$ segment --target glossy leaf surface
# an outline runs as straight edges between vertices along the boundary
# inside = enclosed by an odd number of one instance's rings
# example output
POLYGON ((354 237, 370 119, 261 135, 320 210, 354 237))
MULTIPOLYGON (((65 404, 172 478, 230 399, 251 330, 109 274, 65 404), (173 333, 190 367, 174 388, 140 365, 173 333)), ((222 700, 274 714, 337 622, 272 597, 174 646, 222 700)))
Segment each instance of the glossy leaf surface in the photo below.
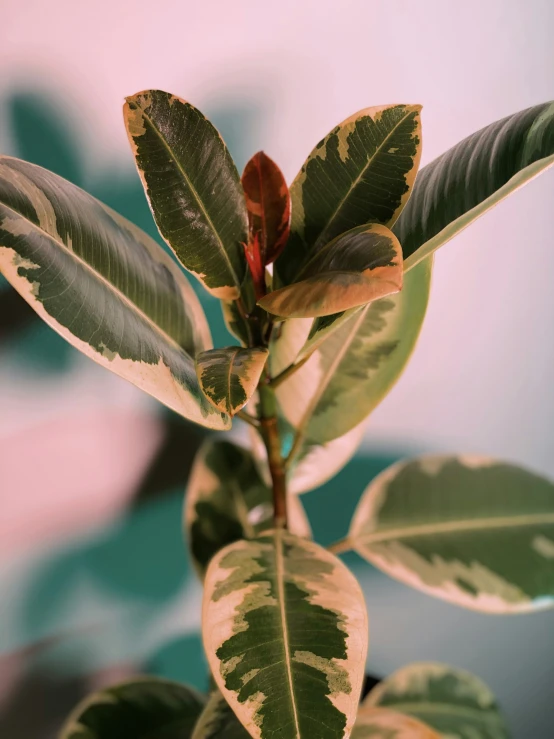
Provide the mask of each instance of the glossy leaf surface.
POLYGON ((546 103, 519 112, 487 126, 463 140, 423 168, 418 177, 410 200, 394 228, 402 245, 406 269, 410 268, 432 253, 489 209, 554 163, 554 103, 546 103))
POLYGON ((201 392, 196 376, 193 357, 196 351, 210 349, 211 339, 205 316, 196 296, 181 271, 157 243, 132 224, 74 185, 40 167, 8 157, 0 157, 0 271, 44 321, 71 344, 93 360, 136 385, 185 417, 208 427, 219 429, 229 428, 230 420, 212 407, 201 392))
POLYGON ((367 618, 363 596, 356 579, 339 560, 314 543, 278 529, 254 540, 237 542, 217 554, 210 565, 206 576, 203 611, 203 641, 213 675, 222 693, 240 720, 253 737, 281 737, 285 739, 329 739, 348 736, 356 715, 367 650, 367 618))
POLYGON ((268 356, 268 349, 260 348, 249 349, 238 347, 225 347, 206 351, 199 353, 196 358, 196 370, 200 385, 208 400, 219 410, 223 413, 233 415, 245 405, 255 391, 268 356))
POLYGON ((325 316, 366 304, 401 290, 403 274, 401 246, 390 230, 379 224, 367 224, 346 232, 314 252, 293 283, 269 294, 260 300, 259 304, 270 313, 289 318, 325 316))
POLYGON ((157 225, 161 234, 186 268, 196 275, 213 296, 229 300, 239 296, 246 271, 246 262, 243 245, 247 239, 247 216, 244 195, 236 167, 220 135, 210 122, 191 104, 163 91, 147 90, 128 97, 124 107, 124 120, 138 169, 157 225))
MULTIPOLYGON (((228 441, 210 439, 205 442, 196 456, 189 480, 185 501, 185 522, 188 543, 197 572, 203 578, 209 561, 220 550, 227 545, 244 538, 253 538, 273 526, 273 505, 272 492, 260 474, 250 451, 228 441)), ((289 500, 289 527, 293 534, 309 538, 312 534, 304 509, 298 500, 291 496, 289 500)))
POLYGON ((515 466, 484 458, 435 456, 400 463, 383 472, 367 488, 353 517, 348 542, 360 555, 388 574, 418 589, 465 607, 492 613, 512 613, 533 610, 554 604, 554 485, 541 477, 515 466))
MULTIPOLYGON (((431 262, 427 261, 407 274, 402 292, 374 302, 354 314, 315 350, 309 360, 276 389, 276 393, 283 415, 292 428, 301 431, 307 443, 322 444, 342 436, 361 423, 385 396, 400 376, 414 347, 425 315, 430 286, 431 262)), ((294 360, 305 343, 311 324, 301 320, 285 321, 270 351, 271 372, 274 376, 294 360)))
POLYGON ((77 706, 62 729, 59 739, 136 739, 189 739, 192 735, 193 728, 204 706, 205 698, 188 686, 156 678, 138 678, 123 684, 105 689, 91 696, 77 706))
POLYGON ((409 716, 389 709, 381 708, 361 708, 358 713, 355 726, 351 735, 351 739, 440 739, 439 735, 432 728, 409 716))
POLYGON ((283 175, 276 163, 263 152, 258 152, 249 161, 246 166, 241 179, 245 194, 249 225, 249 241, 257 235, 261 252, 262 262, 264 266, 273 262, 282 251, 287 241, 290 229, 290 219, 291 207, 289 190, 283 175))
POLYGON ((416 174, 421 154, 420 106, 393 105, 370 108, 360 111, 337 126, 314 148, 291 187, 292 213, 291 234, 286 248, 276 265, 281 282, 286 285, 296 280, 298 274, 314 252, 346 231, 370 222, 377 222, 390 227, 395 221, 408 199, 416 174))
POLYGON ((383 707, 412 716, 433 728, 442 736, 451 739, 509 739, 509 733, 494 696, 486 685, 471 673, 439 663, 414 663, 398 670, 374 688, 364 701, 363 707, 383 707))

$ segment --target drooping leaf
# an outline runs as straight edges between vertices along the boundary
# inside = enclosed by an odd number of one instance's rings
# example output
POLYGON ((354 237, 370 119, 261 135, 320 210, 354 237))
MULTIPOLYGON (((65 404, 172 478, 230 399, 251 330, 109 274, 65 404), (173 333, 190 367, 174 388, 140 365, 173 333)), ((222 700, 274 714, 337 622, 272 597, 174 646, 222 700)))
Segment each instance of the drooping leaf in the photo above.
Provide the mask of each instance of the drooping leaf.
MULTIPOLYGON (((255 537, 273 526, 273 505, 272 492, 262 477, 250 451, 230 442, 210 439, 203 444, 196 457, 189 479, 185 501, 185 528, 193 562, 200 577, 204 577, 207 566, 214 555, 225 546, 242 539, 255 537)), ((288 504, 289 514, 289 527, 292 533, 307 538, 311 537, 310 527, 302 505, 296 497, 290 495, 288 504)))
MULTIPOLYGON (((428 260, 406 275, 402 292, 374 302, 354 314, 315 350, 309 360, 275 390, 283 415, 292 428, 302 433, 308 444, 322 444, 342 436, 361 423, 381 401, 400 376, 415 345, 425 314, 430 287, 431 261, 428 260)), ((306 340, 310 327, 310 322, 294 319, 284 323, 270 350, 271 375, 275 375, 295 359, 306 340)))
POLYGON ((450 739, 509 739, 509 733, 494 696, 484 683, 469 672, 438 663, 414 663, 398 670, 374 688, 363 702, 364 707, 382 707, 413 716, 434 729, 443 737, 450 739))
POLYGON ((291 186, 292 213, 291 234, 284 252, 275 264, 281 283, 287 285, 296 280, 298 274, 314 252, 346 231, 369 222, 376 222, 391 227, 408 199, 416 174, 421 154, 420 106, 392 105, 364 109, 336 126, 314 149, 291 186))
POLYGON ((432 728, 409 716, 386 708, 360 708, 355 725, 351 735, 351 739, 440 739, 439 735, 432 728))
POLYGON ((410 269, 503 199, 554 163, 554 102, 533 107, 509 116, 486 127, 468 137, 437 158, 421 170, 409 202, 394 228, 403 248, 406 269, 410 269))
POLYGON ((199 719, 192 735, 191 739, 249 739, 250 735, 237 718, 229 705, 217 689, 211 695, 199 719))
POLYGON ((338 560, 316 544, 281 530, 275 530, 250 541, 240 541, 219 552, 211 562, 206 576, 203 611, 203 641, 212 672, 219 688, 241 722, 255 739, 279 736, 283 739, 330 739, 347 737, 354 722, 363 676, 367 643, 367 617, 362 593, 353 575, 338 560))
POLYGON ((384 226, 374 223, 357 227, 337 237, 323 247, 314 251, 293 283, 270 293, 257 302, 268 312, 284 317, 309 317, 324 316, 363 305, 401 290, 403 273, 401 247, 391 231, 384 226))
POLYGON ((234 414, 246 404, 256 389, 262 372, 268 356, 268 350, 264 348, 223 347, 202 352, 196 355, 196 370, 200 385, 208 400, 219 410, 223 413, 234 414))
POLYGON ((196 376, 193 357, 196 351, 211 348, 211 339, 205 316, 194 292, 177 266, 153 240, 129 222, 74 185, 40 167, 8 157, 0 157, 0 271, 44 321, 71 344, 98 363, 128 380, 187 418, 208 427, 221 429, 230 427, 230 419, 214 410, 201 391, 196 376))
POLYGON ((156 222, 161 234, 186 268, 196 275, 210 293, 221 299, 231 300, 239 297, 246 272, 246 262, 243 245, 247 239, 247 216, 244 195, 237 170, 220 135, 210 122, 191 104, 163 91, 147 90, 128 97, 124 107, 124 119, 138 169, 156 222))
POLYGON ((188 686, 165 680, 153 678, 139 678, 116 686, 104 689, 84 700, 73 712, 60 732, 60 739, 138 739, 186 739, 191 738, 194 726, 203 708, 205 701, 204 697, 188 686))
POLYGON ((289 191, 282 172, 272 159, 263 152, 258 152, 249 161, 246 166, 241 179, 245 194, 248 216, 250 242, 256 235, 258 238, 263 267, 274 261, 282 251, 286 244, 290 229, 290 218, 291 208, 289 191))
POLYGON ((367 487, 353 518, 347 541, 360 555, 391 576, 420 590, 468 608, 491 613, 509 613, 530 611, 554 605, 554 484, 519 467, 484 458, 437 456, 399 463, 387 469, 367 487))

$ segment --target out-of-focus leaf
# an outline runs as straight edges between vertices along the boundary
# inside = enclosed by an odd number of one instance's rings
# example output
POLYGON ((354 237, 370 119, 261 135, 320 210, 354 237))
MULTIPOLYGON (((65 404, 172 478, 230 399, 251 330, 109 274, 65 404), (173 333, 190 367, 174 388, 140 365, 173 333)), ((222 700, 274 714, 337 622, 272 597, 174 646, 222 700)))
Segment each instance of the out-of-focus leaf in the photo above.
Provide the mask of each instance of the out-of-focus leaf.
POLYGON ((325 316, 366 304, 401 290, 403 272, 401 247, 391 231, 381 224, 366 224, 340 235, 321 248, 313 250, 312 255, 292 283, 263 297, 258 304, 270 313, 289 318, 325 316))
POLYGON ((554 164, 554 101, 524 110, 491 124, 463 140, 422 169, 417 179, 411 198, 394 229, 402 245, 406 269, 410 269, 424 259, 500 201, 554 164))
POLYGON ((255 391, 268 356, 268 350, 264 348, 257 348, 249 349, 238 347, 225 347, 201 352, 196 357, 196 369, 200 385, 208 400, 219 410, 223 413, 233 415, 247 403, 255 391))
POLYGON ((91 696, 77 706, 62 729, 59 739, 123 739, 128 737, 134 739, 151 739, 156 736, 165 739, 187 739, 191 737, 195 723, 202 711, 205 701, 204 697, 188 686, 164 680, 151 678, 143 678, 105 689, 91 696))
MULTIPOLYGON (((190 476, 185 501, 185 522, 186 536, 194 564, 199 576, 203 578, 208 564, 214 555, 225 546, 241 539, 253 538, 273 526, 273 507, 272 492, 262 477, 249 451, 230 442, 210 439, 206 441, 199 451, 190 476)), ((292 533, 308 538, 311 534, 309 523, 300 501, 294 496, 290 496, 288 505, 289 511, 289 527, 292 533)))
POLYGON ((212 428, 223 429, 230 426, 229 418, 214 409, 201 392, 196 376, 193 357, 197 351, 211 348, 211 337, 203 311, 194 292, 178 267, 149 236, 73 184, 37 166, 8 157, 0 157, 0 269, 8 280, 43 320, 71 344, 98 363, 130 381, 188 419, 212 428))
POLYGON ((339 124, 314 148, 291 187, 292 212, 291 233, 287 246, 276 263, 276 270, 282 284, 291 284, 315 251, 350 229, 373 221, 391 227, 408 199, 416 174, 421 154, 420 106, 408 105, 392 105, 364 109, 339 124))
POLYGON ((247 216, 244 195, 237 170, 220 135, 210 122, 191 104, 163 91, 147 90, 128 97, 124 107, 124 118, 137 166, 159 230, 185 267, 196 275, 212 295, 222 299, 234 299, 239 297, 246 272, 246 261, 242 244, 247 241, 247 216))
POLYGON ((249 739, 250 735, 237 718, 228 703, 217 689, 211 695, 199 719, 195 728, 191 739, 249 739))
POLYGON ((358 713, 355 725, 351 735, 352 739, 440 739, 439 735, 432 728, 409 716, 389 709, 381 708, 361 708, 358 713))
POLYGON ((249 541, 240 541, 219 552, 210 563, 205 582, 203 610, 203 640, 213 676, 220 690, 243 725, 257 739, 279 736, 285 739, 324 737, 340 739, 348 736, 355 719, 363 676, 367 646, 367 618, 363 595, 353 574, 328 552, 314 543, 279 529, 249 541))
POLYGON ((485 458, 437 456, 399 463, 382 472, 366 489, 353 518, 347 542, 364 558, 393 577, 420 590, 465 607, 489 613, 510 613, 530 611, 554 605, 554 484, 521 468, 485 458))
POLYGON ((414 663, 398 670, 375 687, 364 700, 363 707, 383 707, 412 716, 436 730, 444 739, 509 739, 509 733, 494 696, 486 685, 471 673, 447 665, 436 663, 414 663))

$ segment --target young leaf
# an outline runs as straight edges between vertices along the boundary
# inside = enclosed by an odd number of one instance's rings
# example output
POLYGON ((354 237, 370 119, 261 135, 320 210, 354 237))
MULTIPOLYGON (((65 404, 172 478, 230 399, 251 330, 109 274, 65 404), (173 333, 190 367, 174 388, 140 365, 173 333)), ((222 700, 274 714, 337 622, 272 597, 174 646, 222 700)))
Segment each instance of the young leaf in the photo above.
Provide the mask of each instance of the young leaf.
POLYGON ((314 252, 348 230, 370 222, 376 222, 391 227, 408 199, 416 174, 421 154, 420 106, 393 105, 365 109, 352 116, 336 127, 319 143, 311 153, 291 187, 292 213, 291 234, 285 250, 276 263, 276 270, 282 283, 287 285, 295 281, 299 272, 314 252))
POLYGON ((535 177, 554 163, 554 102, 533 107, 507 117, 484 128, 465 139, 424 167, 419 175, 409 202, 393 230, 402 244, 406 269, 410 269, 503 199, 535 177))
POLYGON ((233 415, 245 405, 255 391, 268 356, 268 350, 264 348, 257 348, 249 349, 238 347, 225 347, 201 352, 196 357, 196 369, 201 388, 208 399, 214 406, 223 413, 233 415))
POLYGON ((192 735, 191 739, 249 739, 250 735, 237 718, 229 705, 217 689, 211 695, 199 719, 192 735))
MULTIPOLYGON (((185 526, 192 559, 199 576, 203 579, 207 566, 214 555, 225 546, 242 539, 255 537, 273 526, 273 507, 272 492, 263 479, 250 452, 230 442, 210 439, 203 444, 196 457, 190 476, 185 499, 185 526)), ((299 500, 291 495, 288 502, 289 513, 289 529, 296 535, 310 538, 311 532, 307 517, 299 500)))
POLYGON ((230 418, 214 410, 199 388, 192 357, 197 351, 211 348, 210 332, 203 311, 192 289, 177 266, 153 240, 129 222, 74 185, 38 166, 7 157, 0 157, 0 271, 44 321, 71 344, 95 361, 136 385, 188 419, 212 428, 221 429, 230 427, 230 418))
POLYGON ((402 286, 403 267, 401 246, 390 230, 379 224, 366 224, 342 234, 323 247, 314 251, 311 258, 304 266, 293 283, 269 294, 258 301, 259 305, 269 312, 286 318, 324 316, 365 304, 399 291, 402 286))
POLYGON ((367 618, 363 596, 355 577, 338 560, 316 544, 281 530, 275 530, 251 541, 240 541, 219 552, 212 561, 206 575, 203 610, 203 641, 212 672, 219 688, 241 722, 255 739, 278 736, 284 739, 312 739, 324 736, 328 739, 347 737, 354 722, 363 676, 367 646, 367 618))
MULTIPOLYGON (((337 330, 329 335, 313 353, 309 360, 276 389, 277 398, 286 421, 311 444, 323 444, 342 436, 361 423, 381 401, 400 376, 415 345, 425 314, 430 288, 431 260, 427 260, 406 275, 402 292, 374 302, 354 314, 337 330)), ((294 319, 284 323, 270 349, 271 375, 275 376, 294 360, 305 341, 310 327, 310 322, 294 319)))
POLYGON ((260 252, 264 268, 279 256, 286 244, 290 228, 290 216, 291 208, 289 191, 284 176, 274 161, 263 152, 258 152, 249 161, 246 166, 241 179, 245 194, 248 216, 250 241, 257 237, 259 241, 260 252))
POLYGON ((510 613, 530 611, 554 604, 554 484, 518 467, 483 458, 436 456, 396 464, 377 477, 366 489, 353 518, 347 542, 364 558, 393 577, 420 590, 462 606, 489 613, 510 613))
POLYGON ((436 730, 440 735, 456 739, 509 739, 509 733, 494 696, 485 684, 469 672, 438 663, 414 663, 398 670, 374 688, 363 702, 363 709, 371 707, 383 707, 414 717, 436 730))
POLYGON ((355 725, 351 735, 351 739, 440 739, 439 735, 430 727, 407 715, 384 708, 360 708, 355 725))
POLYGON ((211 294, 220 299, 232 300, 239 297, 246 272, 246 263, 243 246, 247 239, 247 216, 244 195, 237 170, 220 135, 210 122, 191 104, 163 91, 151 90, 138 93, 128 98, 124 106, 124 119, 138 169, 157 225, 163 237, 185 267, 196 275, 211 294))
POLYGON ((188 739, 192 736, 193 728, 204 706, 205 698, 188 686, 156 678, 138 678, 123 684, 104 689, 84 700, 70 716, 61 731, 59 739, 122 739, 127 736, 136 739, 149 739, 153 737, 162 737, 166 739, 188 739))

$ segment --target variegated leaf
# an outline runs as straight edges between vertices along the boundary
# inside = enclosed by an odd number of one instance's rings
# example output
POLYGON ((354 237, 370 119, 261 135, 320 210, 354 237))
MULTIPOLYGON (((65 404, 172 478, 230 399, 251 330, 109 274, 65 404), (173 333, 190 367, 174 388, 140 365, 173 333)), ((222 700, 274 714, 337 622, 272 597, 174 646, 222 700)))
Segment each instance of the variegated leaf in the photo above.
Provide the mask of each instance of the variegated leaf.
MULTIPOLYGON (((317 347, 307 362, 275 389, 281 410, 290 427, 303 435, 308 444, 322 444, 344 435, 363 421, 385 396, 400 376, 415 345, 425 314, 430 287, 431 261, 427 261, 407 274, 402 292, 374 302, 351 316, 344 324, 317 347)), ((292 320, 284 323, 270 350, 271 375, 275 376, 295 359, 305 342, 311 325, 308 321, 292 320)))
MULTIPOLYGON (((242 539, 255 537, 273 526, 273 507, 272 492, 262 477, 250 452, 242 447, 227 441, 208 439, 203 445, 196 456, 187 487, 185 502, 185 528, 193 562, 200 577, 203 578, 209 562, 216 553, 227 545, 242 539)), ((288 503, 289 527, 292 533, 307 538, 311 537, 310 525, 300 501, 291 495, 288 503)))
POLYGON ((248 401, 256 389, 262 372, 268 356, 268 350, 264 348, 223 347, 202 352, 196 355, 196 369, 201 388, 208 399, 215 407, 223 413, 233 415, 241 409, 248 401))
POLYGON ((491 613, 510 613, 530 611, 554 604, 554 485, 543 478, 515 466, 477 457, 432 456, 396 464, 379 475, 367 488, 354 515, 347 542, 364 558, 393 577, 420 590, 468 608, 491 613))
POLYGON ((290 194, 282 172, 272 159, 263 152, 258 152, 248 162, 243 173, 241 180, 244 189, 248 214, 250 242, 256 236, 258 236, 263 266, 270 264, 279 256, 286 244, 290 229, 290 217, 291 211, 290 194))
POLYGON ((384 707, 414 717, 436 730, 445 739, 509 739, 509 733, 494 696, 484 683, 469 672, 438 663, 414 663, 398 670, 374 688, 363 702, 364 707, 384 707))
POLYGON ((311 325, 310 330, 305 343, 301 349, 297 357, 297 361, 301 361, 308 356, 324 342, 327 338, 344 324, 352 316, 364 307, 359 305, 358 307, 314 319, 311 325))
POLYGON ((259 305, 270 313, 289 318, 295 318, 325 316, 366 304, 399 291, 402 287, 403 268, 401 247, 391 231, 384 226, 375 223, 360 226, 340 235, 324 246, 313 250, 312 255, 291 284, 270 293, 258 301, 259 305))
POLYGON ((394 229, 402 245, 406 269, 410 269, 503 199, 535 177, 554 163, 554 101, 526 109, 494 123, 469 136, 422 169, 415 184, 412 196, 394 229))
POLYGON ((231 334, 241 342, 242 346, 248 346, 251 342, 252 337, 248 323, 245 318, 241 313, 239 309, 236 301, 221 301, 222 313, 225 325, 230 334, 231 334))
POLYGON ((358 713, 354 729, 351 735, 351 739, 440 739, 439 735, 430 727, 407 715, 384 708, 361 708, 358 713))
POLYGON ((151 739, 158 737, 165 739, 189 739, 192 735, 193 729, 205 703, 205 698, 188 686, 157 678, 138 678, 123 684, 107 688, 89 697, 80 703, 68 719, 60 733, 59 739, 151 739))
POLYGON ((124 109, 124 118, 137 166, 155 219, 161 234, 186 268, 195 274, 214 297, 228 300, 238 298, 247 271, 243 245, 247 238, 247 216, 244 195, 237 170, 220 135, 210 122, 191 104, 163 91, 147 90, 128 97, 124 109))
POLYGON ((206 576, 203 611, 203 641, 213 675, 219 688, 241 722, 255 739, 279 736, 283 739, 330 739, 348 737, 355 718, 363 674, 367 647, 367 617, 362 593, 356 579, 339 560, 314 543, 279 529, 252 540, 234 543, 213 557, 206 576))
POLYGON ((211 348, 209 328, 198 300, 183 274, 157 243, 129 222, 74 185, 40 167, 8 157, 0 157, 0 271, 43 320, 71 344, 98 363, 130 381, 185 417, 211 428, 222 429, 230 427, 230 419, 214 409, 201 392, 196 375, 193 357, 196 351, 211 348))
POLYGON ((299 272, 314 252, 348 230, 370 222, 377 222, 390 227, 394 222, 407 201, 418 168, 421 152, 420 106, 393 105, 370 108, 360 111, 337 126, 314 148, 291 187, 292 211, 291 234, 286 248, 275 264, 281 283, 286 285, 296 280, 299 272))
POLYGON ((197 723, 193 733, 191 739, 249 739, 250 735, 237 718, 228 703, 217 689, 211 695, 197 723))

